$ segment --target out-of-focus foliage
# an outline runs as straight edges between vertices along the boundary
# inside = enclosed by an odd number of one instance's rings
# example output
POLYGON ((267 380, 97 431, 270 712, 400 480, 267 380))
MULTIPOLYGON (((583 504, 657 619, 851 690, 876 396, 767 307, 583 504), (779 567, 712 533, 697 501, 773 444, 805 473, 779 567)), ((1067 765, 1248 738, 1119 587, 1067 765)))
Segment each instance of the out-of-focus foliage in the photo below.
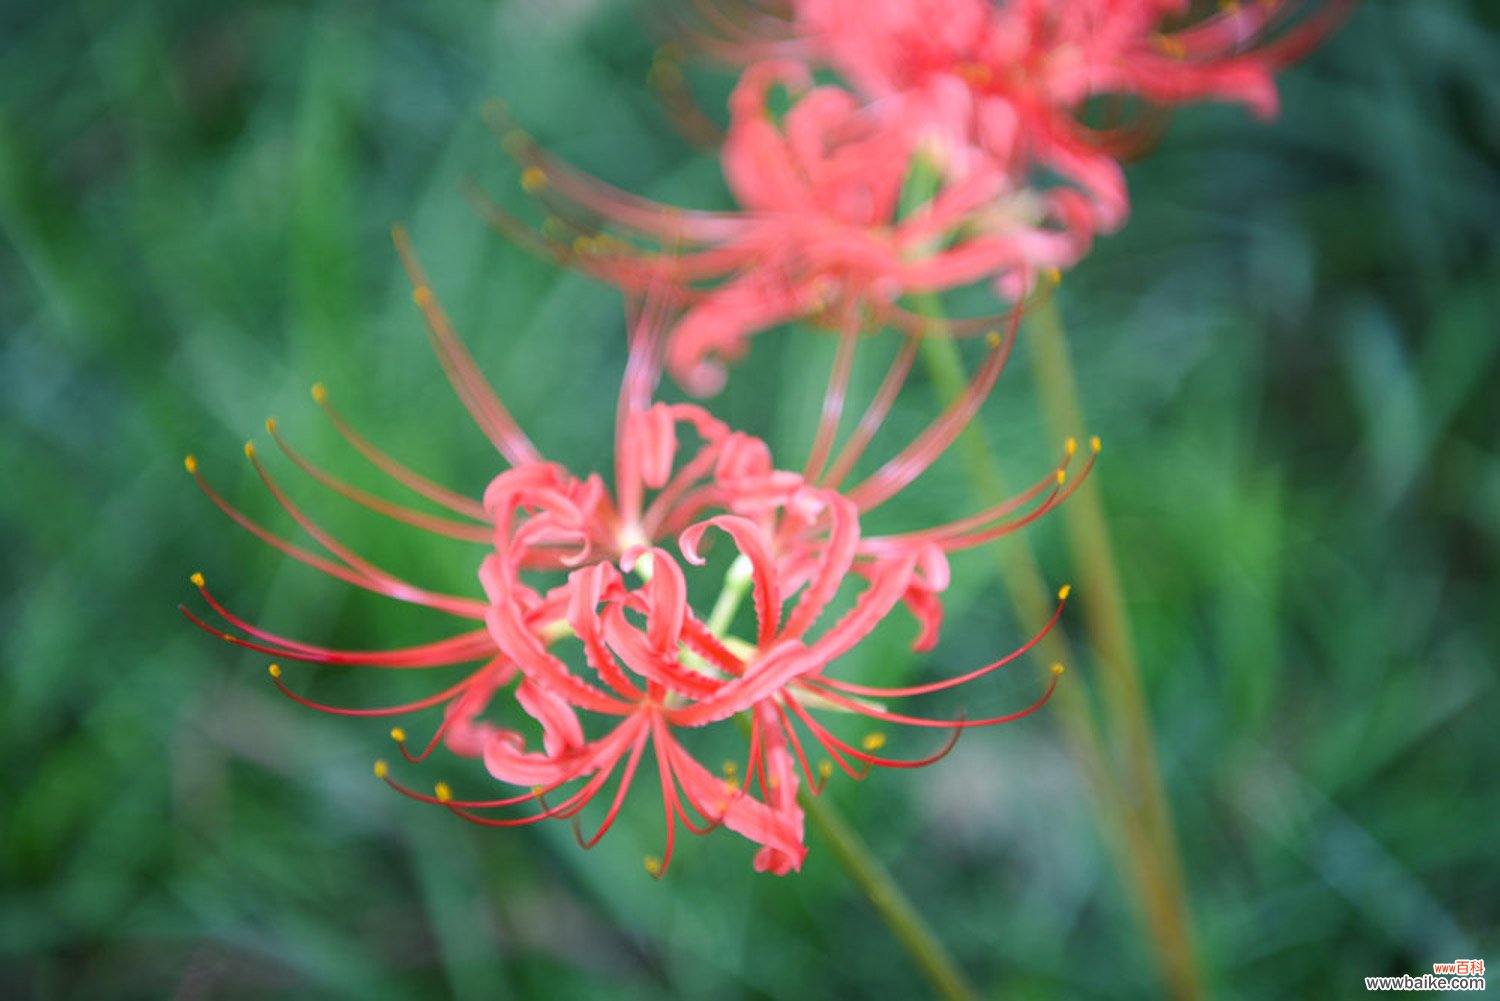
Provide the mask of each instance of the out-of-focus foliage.
MULTIPOLYGON (((365 647, 431 636, 432 622, 288 564, 220 517, 180 471, 185 451, 252 513, 277 518, 238 449, 271 413, 300 447, 349 477, 364 475, 305 395, 318 378, 369 436, 451 485, 477 493, 498 468, 432 364, 384 232, 403 219, 480 362, 537 442, 580 469, 606 460, 623 334, 615 295, 512 249, 478 223, 458 191, 464 177, 506 193, 516 174, 481 125, 481 103, 498 95, 545 144, 621 186, 709 206, 724 198, 711 157, 682 143, 644 85, 652 39, 626 5, 591 3, 86 4, 73 0, 0 14, 0 345, 5 781, 0 820, 0 996, 41 998, 913 996, 921 983, 817 841, 800 877, 756 877, 737 838, 692 839, 661 884, 641 870, 661 831, 646 796, 595 852, 578 852, 565 825, 494 833, 391 795, 368 771, 388 747, 381 722, 332 719, 292 706, 265 681, 265 660, 213 641, 178 616, 192 570, 277 631, 365 647)), ((1477 0, 1368 3, 1320 53, 1285 77, 1285 114, 1267 127, 1230 108, 1190 109, 1132 174, 1134 221, 1069 276, 1060 295, 1086 411, 1108 447, 1098 475, 1113 526, 1209 982, 1224 997, 1343 996, 1368 973, 1422 973, 1433 961, 1496 955, 1500 617, 1500 87, 1496 8, 1477 0)), ((832 789, 979 985, 998 996, 1154 997, 1155 976, 1097 816, 1048 716, 969 738, 939 767, 832 789)), ((828 339, 799 333, 761 337, 723 402, 724 416, 800 456, 828 339)), ((939 661, 975 666, 1016 641, 988 553, 963 558, 939 661)), ((294 483, 347 539, 426 582, 473 589, 474 552, 392 531, 294 483)), ((1051 455, 1022 353, 984 417, 1006 470, 1037 470, 1051 455)), ((309 693, 353 702, 391 696, 391 682, 308 670, 309 693)), ((960 509, 971 500, 954 468, 898 516, 960 509)), ((1027 536, 1058 582, 1070 571, 1055 525, 1027 536)), ((900 621, 865 669, 907 670, 900 621)), ((911 423, 933 402, 920 384, 894 419, 911 423)), ((989 688, 1002 706, 1023 702, 1023 678, 989 688)))

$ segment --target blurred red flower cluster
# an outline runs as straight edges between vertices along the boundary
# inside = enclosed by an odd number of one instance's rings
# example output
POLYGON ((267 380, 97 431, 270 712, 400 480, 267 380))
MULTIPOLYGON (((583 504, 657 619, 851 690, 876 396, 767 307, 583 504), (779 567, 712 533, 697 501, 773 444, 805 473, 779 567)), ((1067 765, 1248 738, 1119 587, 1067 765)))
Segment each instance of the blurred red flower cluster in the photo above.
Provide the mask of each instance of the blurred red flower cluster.
POLYGON ((723 825, 757 844, 756 869, 787 874, 806 856, 799 794, 816 794, 835 769, 860 778, 873 766, 920 767, 944 755, 962 730, 1023 718, 1048 700, 1061 667, 1032 703, 996 716, 931 717, 893 703, 971 683, 1023 654, 1040 636, 989 664, 929 683, 884 687, 846 676, 841 660, 900 605, 917 621, 917 652, 937 642, 951 554, 1019 529, 1061 503, 1091 469, 1099 447, 1067 442, 1056 464, 1025 491, 954 520, 891 534, 868 532, 863 518, 913 486, 976 415, 1010 357, 1025 296, 1044 274, 1077 263, 1096 234, 1121 226, 1129 206, 1120 165, 1161 106, 1208 98, 1241 101, 1262 115, 1276 110, 1272 73, 1318 40, 1342 10, 1337 2, 1309 13, 1290 1, 1224 5, 1201 17, 1183 0, 796 0, 787 7, 697 2, 682 11, 681 31, 698 52, 740 68, 720 157, 737 209, 703 212, 662 205, 620 192, 556 160, 516 129, 505 138, 547 220, 533 228, 491 201, 483 209, 504 231, 621 288, 629 305, 629 358, 618 390, 613 476, 579 475, 547 459, 519 427, 461 345, 402 231, 395 238, 438 357, 462 402, 508 466, 476 501, 434 483, 378 449, 344 422, 319 386, 313 395, 346 441, 396 484, 443 513, 400 504, 332 476, 269 429, 290 462, 326 487, 400 524, 481 545, 475 596, 434 593, 374 564, 302 512, 248 444, 245 450, 271 493, 320 549, 306 549, 250 519, 206 482, 190 456, 187 469, 228 516, 288 555, 354 586, 467 622, 454 636, 397 650, 337 650, 273 634, 232 611, 193 577, 214 616, 187 614, 223 638, 282 660, 406 670, 465 667, 458 681, 414 702, 371 710, 321 705, 293 690, 278 661, 270 674, 293 700, 357 717, 441 712, 419 750, 393 730, 405 759, 422 762, 439 748, 473 759, 514 792, 488 799, 459 798, 445 782, 425 794, 397 782, 383 761, 376 772, 399 790, 482 824, 505 827, 570 817, 587 847, 614 824, 650 750, 667 834, 665 852, 646 867, 666 871, 678 822, 698 833, 723 825), (810 453, 799 466, 777 464, 765 442, 731 428, 699 403, 665 402, 663 374, 697 396, 718 391, 753 334, 798 319, 832 328, 838 343, 810 453), (956 399, 860 480, 849 482, 901 392, 923 338, 986 331, 987 351, 956 399), (997 321, 939 323, 902 305, 909 298, 987 282, 998 294, 997 321), (853 359, 864 336, 883 329, 900 344, 877 388, 846 430, 853 359), (916 759, 884 755, 885 731, 840 736, 851 719, 948 732, 948 743, 916 759), (689 733, 737 719, 744 761, 712 773, 683 742, 689 733), (1085 124, 1100 102, 1136 101, 1136 122, 1101 127, 1085 124), (591 835, 577 821, 593 801, 603 811, 591 835), (754 630, 737 634, 736 611, 750 601, 754 630))

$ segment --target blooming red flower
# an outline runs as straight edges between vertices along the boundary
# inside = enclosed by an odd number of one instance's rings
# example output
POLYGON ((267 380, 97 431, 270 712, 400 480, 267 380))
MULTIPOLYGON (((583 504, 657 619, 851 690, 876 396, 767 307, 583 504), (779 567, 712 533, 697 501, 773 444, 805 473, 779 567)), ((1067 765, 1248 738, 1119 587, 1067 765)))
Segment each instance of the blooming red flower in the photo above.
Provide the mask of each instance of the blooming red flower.
MULTIPOLYGON (((786 61, 758 63, 747 70, 730 99, 731 122, 722 153, 722 170, 739 208, 733 212, 683 211, 625 194, 556 161, 514 130, 505 141, 526 166, 521 181, 551 212, 541 232, 547 251, 602 279, 629 290, 671 290, 684 311, 671 333, 665 362, 676 380, 695 394, 715 393, 724 381, 723 363, 742 356, 749 334, 811 315, 877 328, 895 320, 912 330, 923 323, 897 307, 897 299, 992 281, 1014 299, 1042 272, 1072 264, 1088 247, 1092 230, 1087 207, 1075 191, 1063 189, 1040 193, 1017 184, 1009 170, 966 169, 928 157, 937 125, 930 108, 910 107, 908 115, 866 106, 842 88, 814 85, 805 65, 786 61), (781 124, 771 120, 768 94, 781 86, 796 98, 781 124), (932 192, 922 192, 910 182, 928 167, 932 192), (614 227, 609 237, 593 233, 601 220, 614 227)), ((536 236, 492 202, 483 209, 504 232, 534 244, 536 236)))
MULTIPOLYGON (((1071 266, 1087 252, 1095 232, 1116 230, 1130 207, 1120 160, 1151 134, 1148 127, 1097 128, 1084 123, 1091 98, 1139 99, 1154 107, 1210 98, 1240 101, 1266 117, 1278 106, 1273 73, 1317 44, 1348 6, 1348 0, 1332 0, 1303 18, 1301 0, 1225 3, 1209 17, 1194 17, 1186 0, 798 0, 780 17, 776 5, 691 5, 702 25, 687 34, 712 55, 749 63, 730 99, 730 120, 721 165, 738 212, 689 211, 654 203, 610 187, 550 157, 515 130, 505 144, 525 165, 521 181, 549 210, 539 243, 550 254, 629 291, 672 289, 684 313, 672 332, 666 362, 676 381, 701 396, 717 391, 751 334, 791 320, 822 316, 834 323, 918 326, 897 300, 989 281, 1008 300, 1019 299, 1040 272, 1071 266), (768 94, 779 85, 795 98, 781 123, 770 113, 768 94), (854 89, 812 84, 815 67, 835 69, 854 89)), ((535 245, 539 235, 487 199, 482 207, 503 232, 535 245)))
POLYGON ((1039 169, 1054 171, 1088 195, 1094 225, 1108 231, 1123 223, 1129 204, 1118 158, 1131 151, 1150 130, 1090 127, 1083 119, 1084 103, 1094 97, 1137 98, 1157 107, 1208 99, 1242 102, 1263 118, 1274 114, 1279 103, 1273 75, 1311 50, 1350 8, 1349 0, 1313 4, 1300 0, 1258 0, 1220 3, 1207 17, 1187 0, 796 0, 788 5, 743 2, 721 11, 695 2, 685 32, 695 48, 724 61, 750 65, 772 57, 832 68, 874 107, 893 118, 923 120, 944 155, 972 168, 977 159, 1009 173, 1015 184, 1036 183, 1039 169))
POLYGON ((1098 225, 1110 230, 1124 221, 1128 205, 1117 158, 1131 148, 1132 135, 1125 129, 1097 130, 1084 125, 1080 113, 1086 99, 1102 95, 1139 97, 1156 106, 1211 99, 1243 102, 1264 118, 1274 114, 1279 104, 1273 74, 1317 44, 1345 5, 1334 1, 1316 16, 1292 24, 1301 0, 1221 4, 1209 17, 1194 19, 1187 0, 1018 0, 997 4, 982 0, 874 0, 798 0, 799 22, 818 58, 837 69, 871 101, 894 99, 941 112, 940 120, 957 126, 949 138, 955 150, 976 149, 1020 172, 1046 167, 1073 181, 1089 195, 1098 225))
POLYGON ((460 680, 414 702, 364 710, 322 705, 294 692, 273 664, 275 684, 301 704, 345 715, 394 716, 443 707, 443 717, 421 751, 408 750, 404 728, 394 732, 408 761, 422 761, 441 744, 457 755, 481 759, 492 777, 521 791, 494 799, 457 798, 444 782, 429 796, 397 784, 383 763, 376 772, 402 791, 482 824, 507 827, 578 815, 614 784, 591 846, 614 824, 649 746, 653 751, 666 824, 667 850, 650 868, 666 870, 678 820, 698 833, 722 825, 759 844, 756 868, 782 873, 797 869, 805 854, 798 771, 815 792, 834 765, 858 777, 870 767, 929 764, 947 750, 912 760, 880 756, 881 735, 851 744, 826 717, 862 716, 880 723, 952 731, 1001 723, 1036 711, 1053 689, 1019 712, 983 719, 937 719, 892 710, 887 701, 953 688, 990 673, 1032 646, 952 679, 887 689, 838 677, 837 664, 903 601, 920 622, 918 650, 935 643, 947 579, 946 552, 1003 534, 1043 514, 1065 496, 1067 461, 1019 497, 948 525, 897 536, 863 534, 859 517, 903 490, 946 448, 998 378, 1012 338, 999 338, 967 392, 894 458, 845 493, 838 489, 893 399, 911 359, 905 350, 844 448, 833 454, 848 368, 837 364, 812 458, 803 474, 775 469, 765 443, 730 429, 698 406, 653 401, 663 334, 658 312, 639 315, 621 391, 612 488, 597 475, 579 478, 541 457, 479 374, 431 293, 402 233, 396 236, 439 358, 468 410, 512 467, 494 478, 480 504, 452 493, 401 465, 352 431, 317 387, 314 396, 352 446, 399 483, 447 510, 441 517, 396 504, 333 477, 292 450, 271 421, 271 434, 295 465, 335 492, 412 527, 485 545, 478 576, 484 599, 439 593, 403 580, 348 548, 300 510, 248 445, 247 454, 275 498, 324 551, 306 550, 252 521, 209 486, 190 457, 186 465, 211 499, 235 520, 284 553, 355 586, 469 621, 472 627, 437 641, 383 652, 338 650, 279 636, 231 612, 194 576, 203 597, 228 629, 193 620, 233 643, 287 660, 410 670, 464 666, 460 680), (700 764, 685 742, 695 731, 737 716, 748 721, 745 769, 717 777, 700 764), (710 529, 735 550, 719 599, 705 616, 689 600, 689 574, 701 574, 710 529), (496 699, 513 700, 539 733, 536 742, 492 713, 496 699), (756 614, 753 638, 733 636, 734 607, 747 590, 756 614), (806 736, 829 757, 815 779, 806 736), (849 608, 830 623, 828 609, 841 593, 849 608))

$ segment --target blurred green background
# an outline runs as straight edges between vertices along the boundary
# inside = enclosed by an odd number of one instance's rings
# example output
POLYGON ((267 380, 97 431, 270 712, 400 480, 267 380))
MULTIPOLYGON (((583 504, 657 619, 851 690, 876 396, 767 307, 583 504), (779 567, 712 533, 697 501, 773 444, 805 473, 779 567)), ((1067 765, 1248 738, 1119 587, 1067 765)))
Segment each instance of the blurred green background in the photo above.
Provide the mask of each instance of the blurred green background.
MULTIPOLYGON (((751 846, 729 834, 687 840, 663 883, 646 878, 640 858, 659 849, 661 814, 646 788, 598 850, 580 853, 565 825, 488 832, 393 795, 370 776, 370 760, 391 750, 382 721, 333 719, 292 705, 265 680, 265 662, 196 631, 176 612, 200 569, 223 598, 264 625, 312 641, 379 647, 441 635, 431 618, 351 590, 282 559, 222 518, 181 471, 186 451, 237 504, 291 532, 239 453, 272 414, 303 452, 375 487, 306 397, 317 379, 367 435, 437 479, 476 495, 499 467, 433 364, 386 232, 405 220, 438 290, 502 396, 544 451, 582 470, 607 461, 623 336, 616 295, 517 251, 482 226, 459 193, 465 177, 512 198, 516 178, 478 114, 495 95, 547 146, 624 187, 690 205, 724 204, 713 157, 682 142, 644 83, 654 39, 624 3, 63 3, 0 11, 0 330, 5 785, 0 813, 0 994, 7 998, 910 997, 927 989, 813 833, 805 872, 782 880, 751 873, 751 846)), ((1210 991, 1222 997, 1336 997, 1361 991, 1363 975, 1417 973, 1458 956, 1497 960, 1500 652, 1500 37, 1493 3, 1367 3, 1323 50, 1284 77, 1285 112, 1269 126, 1227 107, 1189 108, 1131 175, 1134 220, 1066 278, 1059 298, 1089 426, 1107 437, 1100 471, 1210 991)), ((861 829, 987 996, 1158 997, 1159 980, 1101 817, 1047 712, 1022 724, 970 735, 936 768, 834 783, 829 795, 861 829)), ((794 457, 807 449, 807 415, 830 354, 826 337, 759 337, 743 377, 715 407, 794 457)), ((475 552, 361 518, 278 462, 272 469, 341 536, 415 579, 471 592, 475 552)), ((1018 642, 990 553, 959 558, 944 641, 929 661, 963 670, 1018 642)), ((1043 470, 1058 444, 1040 419, 1023 350, 983 416, 1005 470, 1043 470)), ((300 691, 351 705, 426 689, 290 667, 300 691)), ((962 470, 949 463, 892 517, 910 524, 971 507, 962 470)), ((1058 527, 1044 522, 1027 536, 1052 581, 1072 572, 1058 527)), ((1032 681, 1022 674, 963 694, 984 710, 1029 702, 1032 681)), ((910 670, 902 620, 860 669, 910 670)), ((920 379, 893 422, 912 427, 935 403, 920 379)), ((702 76, 711 103, 727 83, 702 76)))

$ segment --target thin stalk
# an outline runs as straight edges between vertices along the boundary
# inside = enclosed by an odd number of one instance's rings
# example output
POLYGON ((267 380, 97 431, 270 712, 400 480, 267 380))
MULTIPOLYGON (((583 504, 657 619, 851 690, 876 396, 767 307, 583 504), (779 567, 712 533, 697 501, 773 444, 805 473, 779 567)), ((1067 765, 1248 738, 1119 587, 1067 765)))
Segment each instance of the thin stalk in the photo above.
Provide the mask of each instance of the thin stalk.
POLYGON ((735 558, 728 570, 720 593, 705 624, 710 632, 721 638, 725 636, 752 581, 752 569, 749 559, 742 555, 735 558))
MULTIPOLYGON (((906 950, 939 996, 949 1001, 974 1001, 977 995, 962 974, 952 956, 940 942, 885 867, 831 804, 813 796, 805 786, 799 792, 799 803, 844 870, 865 895, 897 941, 906 950)), ((752 576, 749 561, 740 555, 731 566, 706 625, 728 643, 734 639, 724 635, 749 588, 752 576)), ((742 726, 749 727, 743 714, 739 719, 742 726)))
POLYGON ((896 883, 890 873, 876 857, 856 831, 847 824, 834 807, 803 789, 799 795, 799 802, 843 869, 867 897, 896 939, 913 959, 937 994, 948 1001, 972 1001, 978 996, 951 956, 896 883))
MULTIPOLYGON (((1090 596, 1084 604, 1084 619, 1100 666, 1102 698, 1116 743, 1116 759, 1123 762, 1134 798, 1160 856, 1160 876, 1167 882, 1162 893, 1176 903, 1162 916, 1173 923, 1169 936, 1179 942, 1173 959, 1189 968, 1176 971, 1185 986, 1198 986, 1192 960, 1185 887, 1140 679, 1139 667, 1130 633, 1129 618, 1097 481, 1091 477, 1063 507, 1064 526, 1079 574, 1080 588, 1090 596)), ((1043 406, 1053 431, 1079 427, 1082 417, 1060 312, 1052 298, 1028 315, 1032 335, 1027 338, 1043 406)))
MULTIPOLYGON (((1161 835, 1168 827, 1159 777, 1139 787, 1121 782, 1111 754, 1106 754, 1088 694, 1085 672, 1072 672, 1053 698, 1066 742, 1087 783, 1106 832, 1119 869, 1134 888, 1161 973, 1172 996, 1183 1000, 1204 996, 1195 961, 1174 841, 1161 835), (1155 799, 1149 808, 1142 801, 1155 799)), ((1002 581, 1023 622, 1034 625, 1045 621, 1051 612, 1053 588, 1047 584, 1030 546, 1021 535, 1001 539, 995 548, 1002 581)), ((1006 495, 1004 479, 982 426, 974 421, 955 442, 975 495, 982 500, 1006 495)), ((957 348, 949 338, 931 337, 921 345, 924 362, 941 398, 949 401, 960 393, 966 381, 957 348)), ((1073 665, 1077 660, 1061 630, 1052 630, 1036 647, 1032 658, 1046 671, 1054 661, 1073 665)), ((1108 578, 1086 568, 1078 591, 1093 606, 1096 588, 1109 589, 1108 578)), ((1075 396, 1068 420, 1049 410, 1060 437, 1077 431, 1080 423, 1075 396)), ((1145 762, 1133 761, 1129 778, 1139 781, 1144 766, 1155 776, 1154 755, 1145 762)), ((1085 486, 1062 507, 1067 513, 1085 493, 1085 486)), ((1150 744, 1149 725, 1144 732, 1137 730, 1135 740, 1150 744)), ((1094 495, 1094 515, 1101 530, 1103 514, 1094 495)), ((918 304, 928 315, 936 315, 933 302, 918 304)), ((1107 696, 1106 705, 1113 710, 1122 702, 1107 696)), ((1070 532, 1070 541, 1076 544, 1082 537, 1070 532)), ((1092 629, 1094 618, 1085 618, 1092 629)), ((1123 616, 1123 602, 1116 609, 1123 616)))

